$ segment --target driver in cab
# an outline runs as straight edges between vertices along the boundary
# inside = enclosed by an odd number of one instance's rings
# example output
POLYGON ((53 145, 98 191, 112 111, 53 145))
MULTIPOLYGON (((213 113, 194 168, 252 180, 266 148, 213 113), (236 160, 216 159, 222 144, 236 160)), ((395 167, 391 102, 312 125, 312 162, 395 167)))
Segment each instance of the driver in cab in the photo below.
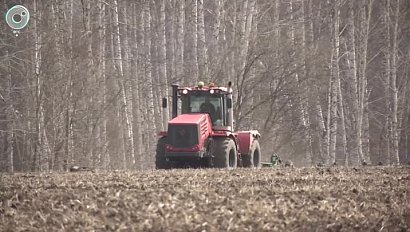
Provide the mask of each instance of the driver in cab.
POLYGON ((204 113, 208 113, 210 116, 213 123, 216 116, 216 111, 215 106, 211 103, 210 102, 208 96, 205 100, 205 102, 201 104, 200 109, 200 111, 204 113))

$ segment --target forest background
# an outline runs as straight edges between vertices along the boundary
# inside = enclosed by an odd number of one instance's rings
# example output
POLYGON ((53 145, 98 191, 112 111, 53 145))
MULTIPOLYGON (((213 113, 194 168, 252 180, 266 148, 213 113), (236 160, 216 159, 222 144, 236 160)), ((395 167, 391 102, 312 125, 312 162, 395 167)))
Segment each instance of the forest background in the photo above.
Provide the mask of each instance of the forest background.
POLYGON ((234 113, 236 128, 240 130, 255 129, 260 130, 262 151, 265 161, 274 152, 302 167, 321 163, 328 165, 347 165, 374 164, 397 165, 409 162, 410 142, 410 1, 404 0, 181 0, 83 0, 51 1, 29 0, 13 1, 1 0, 0 11, 4 13, 15 4, 25 5, 32 15, 29 25, 16 36, 6 24, 3 16, 0 23, 0 171, 62 171, 73 165, 89 166, 101 170, 134 170, 154 168, 155 150, 158 132, 165 129, 171 113, 161 108, 161 97, 170 98, 170 84, 193 85, 199 81, 210 82, 223 86, 232 80, 234 87, 234 113))

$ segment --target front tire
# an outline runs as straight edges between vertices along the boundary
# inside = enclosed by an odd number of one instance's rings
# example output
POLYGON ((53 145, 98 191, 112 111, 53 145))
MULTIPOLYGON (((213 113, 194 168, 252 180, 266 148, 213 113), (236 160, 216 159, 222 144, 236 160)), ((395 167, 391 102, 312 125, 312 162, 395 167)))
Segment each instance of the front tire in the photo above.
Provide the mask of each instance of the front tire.
POLYGON ((255 139, 252 144, 249 154, 248 154, 244 156, 244 167, 253 168, 260 168, 261 166, 261 153, 260 146, 258 140, 255 139))
POLYGON ((168 161, 167 160, 165 156, 165 145, 167 141, 167 137, 163 137, 158 140, 156 151, 156 159, 155 163, 156 165, 156 169, 168 169, 172 168, 172 164, 168 161))
POLYGON ((237 167, 237 151, 235 142, 230 138, 218 138, 217 140, 216 138, 214 158, 215 162, 215 166, 218 168, 224 168, 233 169, 237 167))

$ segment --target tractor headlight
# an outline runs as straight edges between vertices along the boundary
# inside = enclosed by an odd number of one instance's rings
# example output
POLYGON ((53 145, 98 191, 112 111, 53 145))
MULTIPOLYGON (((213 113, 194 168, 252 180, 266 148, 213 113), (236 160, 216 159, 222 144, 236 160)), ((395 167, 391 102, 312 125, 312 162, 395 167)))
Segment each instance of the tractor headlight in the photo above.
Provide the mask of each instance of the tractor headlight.
POLYGON ((182 93, 185 94, 189 93, 188 92, 188 90, 187 89, 183 89, 182 93))
POLYGON ((210 92, 210 94, 214 94, 215 92, 215 90, 211 89, 210 92))

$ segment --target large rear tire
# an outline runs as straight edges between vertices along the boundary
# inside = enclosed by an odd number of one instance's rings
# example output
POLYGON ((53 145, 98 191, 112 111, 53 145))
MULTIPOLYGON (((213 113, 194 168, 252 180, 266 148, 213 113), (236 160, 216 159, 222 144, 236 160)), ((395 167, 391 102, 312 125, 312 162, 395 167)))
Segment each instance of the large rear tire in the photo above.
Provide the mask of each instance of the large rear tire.
POLYGON ((156 151, 156 159, 155 163, 156 165, 156 169, 168 169, 172 168, 172 164, 168 161, 166 160, 165 153, 165 145, 167 141, 167 137, 163 137, 158 140, 156 151))
POLYGON ((245 155, 243 160, 244 162, 244 167, 253 168, 260 168, 261 166, 261 153, 260 146, 258 140, 255 139, 252 144, 249 154, 245 155))
POLYGON ((237 151, 235 143, 231 138, 217 138, 215 142, 215 146, 214 161, 215 167, 220 168, 224 168, 233 169, 237 167, 237 151))

